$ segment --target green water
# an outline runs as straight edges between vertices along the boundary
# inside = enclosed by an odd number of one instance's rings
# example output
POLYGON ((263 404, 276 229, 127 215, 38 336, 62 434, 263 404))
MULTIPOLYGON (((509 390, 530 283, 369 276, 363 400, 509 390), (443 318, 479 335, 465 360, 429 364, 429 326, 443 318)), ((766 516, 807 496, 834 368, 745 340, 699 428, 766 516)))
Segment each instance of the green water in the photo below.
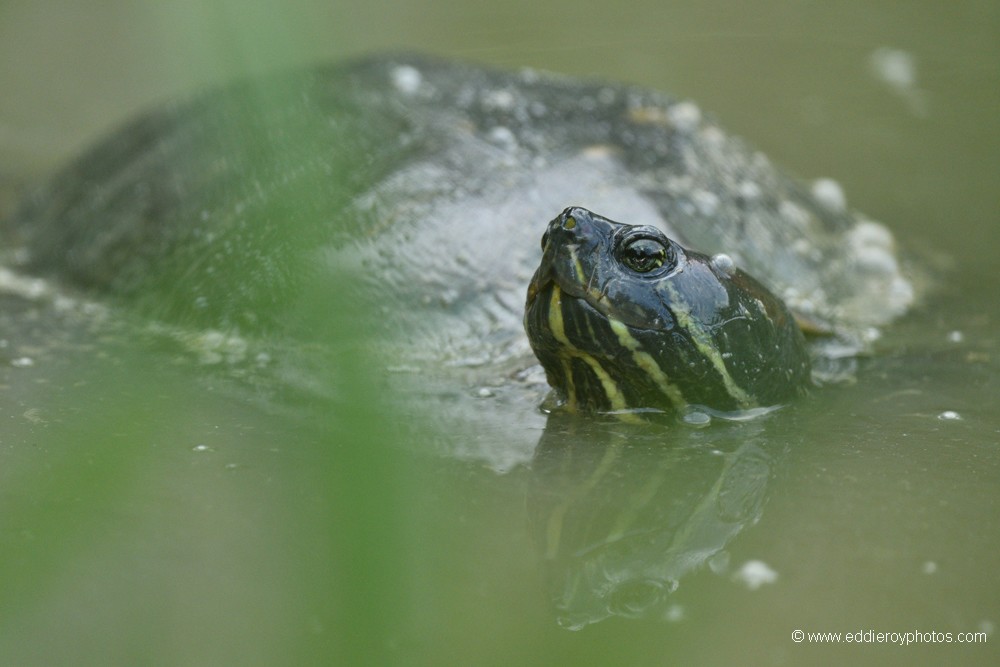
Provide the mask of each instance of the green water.
POLYGON ((796 174, 837 178, 853 206, 886 223, 932 272, 936 286, 919 309, 886 332, 874 357, 862 361, 854 384, 825 388, 794 408, 757 423, 647 433, 620 447, 617 433, 546 424, 543 416, 501 396, 482 399, 478 427, 467 429, 446 397, 418 422, 389 408, 390 394, 359 357, 338 359, 334 369, 354 391, 313 407, 316 420, 266 409, 268 398, 226 391, 225 382, 114 335, 94 340, 69 314, 64 320, 2 302, 0 432, 0 665, 525 664, 996 664, 1000 605, 1000 370, 993 256, 1000 240, 1000 5, 986 2, 867 4, 849 2, 599 6, 517 3, 478 8, 466 3, 319 5, 277 9, 258 4, 150 10, 7 1, 0 10, 0 205, 143 103, 236 73, 384 49, 415 49, 506 65, 521 65, 635 81, 689 96, 796 174), (813 644, 792 641, 795 629, 811 632, 987 633, 985 644, 813 644), (588 596, 565 597, 589 562, 623 581, 635 577, 609 604, 638 618, 605 618, 588 596), (870 56, 883 46, 911 55, 918 79, 897 88, 871 73, 870 56), (662 540, 685 558, 660 562, 643 556, 642 546, 662 540), (757 560, 774 579, 752 590, 741 568, 757 560), (633 550, 600 549, 607 535, 632 535, 633 550), (657 585, 677 589, 644 608, 657 585))

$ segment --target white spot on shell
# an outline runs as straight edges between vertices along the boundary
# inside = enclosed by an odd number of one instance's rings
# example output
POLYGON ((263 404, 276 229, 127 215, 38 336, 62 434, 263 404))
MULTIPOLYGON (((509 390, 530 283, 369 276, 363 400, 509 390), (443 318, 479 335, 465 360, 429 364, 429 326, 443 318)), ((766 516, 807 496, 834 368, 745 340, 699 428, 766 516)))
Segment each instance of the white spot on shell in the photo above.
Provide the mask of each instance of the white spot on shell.
POLYGON ((515 103, 515 96, 508 90, 494 90, 486 93, 483 99, 483 103, 488 109, 506 111, 512 109, 515 103))
POLYGON ((402 65, 394 68, 391 73, 392 83, 400 93, 407 95, 412 95, 417 92, 422 82, 422 74, 415 68, 408 65, 402 65))
POLYGON ((817 260, 821 258, 821 253, 811 243, 808 239, 803 238, 799 238, 791 243, 791 249, 800 256, 817 260))
POLYGON ((890 275, 898 273, 898 264, 892 253, 882 248, 875 246, 868 246, 856 249, 854 257, 858 267, 866 270, 872 273, 890 275))
POLYGON ((490 142, 506 150, 510 151, 517 148, 517 140, 513 132, 508 128, 504 126, 496 126, 489 131, 488 136, 490 142))
POLYGON ((520 72, 520 76, 523 83, 531 85, 538 82, 541 78, 537 70, 530 68, 523 68, 520 72))
POLYGON ((881 338, 881 331, 876 327, 868 327, 860 332, 861 340, 867 344, 871 344, 881 338))
POLYGON ((764 153, 758 151, 753 154, 751 161, 752 168, 764 171, 772 168, 770 160, 764 153))
POLYGON ((749 180, 745 180, 738 183, 737 190, 739 194, 744 200, 751 201, 759 199, 761 195, 761 188, 757 182, 749 180))
POLYGON ((779 206, 779 215, 791 224, 801 227, 808 223, 809 213, 797 204, 789 200, 783 200, 779 206))
POLYGON ((827 209, 833 212, 840 213, 846 211, 847 205, 846 196, 841 186, 837 181, 827 178, 822 178, 814 181, 811 188, 812 195, 827 209))
POLYGON ((890 231, 883 224, 868 220, 863 220, 855 225, 850 234, 850 238, 852 245, 856 247, 869 246, 877 246, 885 249, 890 250, 894 247, 894 242, 890 231))
POLYGON ((890 286, 890 299, 889 304, 894 315, 900 315, 914 302, 916 297, 912 283, 902 276, 895 276, 890 286))
POLYGON ((32 301, 38 300, 51 295, 52 291, 49 285, 42 279, 26 277, 0 266, 0 292, 13 295, 32 301))
POLYGON ((724 132, 719 127, 712 125, 703 128, 701 135, 701 139, 705 142, 707 146, 714 148, 721 148, 727 145, 727 138, 724 132))
POLYGON ((887 275, 897 274, 899 270, 897 261, 894 254, 894 243, 890 232, 881 224, 871 221, 862 221, 857 224, 848 235, 848 242, 856 263, 859 267, 872 272, 887 275))
POLYGON ((670 106, 668 109, 668 117, 673 125, 680 131, 689 132, 695 130, 701 121, 701 112, 699 107, 694 102, 688 101, 683 101, 670 106))
POLYGON ((692 192, 692 199, 698 210, 703 216, 710 217, 716 214, 720 201, 718 196, 714 193, 707 190, 700 189, 692 192))

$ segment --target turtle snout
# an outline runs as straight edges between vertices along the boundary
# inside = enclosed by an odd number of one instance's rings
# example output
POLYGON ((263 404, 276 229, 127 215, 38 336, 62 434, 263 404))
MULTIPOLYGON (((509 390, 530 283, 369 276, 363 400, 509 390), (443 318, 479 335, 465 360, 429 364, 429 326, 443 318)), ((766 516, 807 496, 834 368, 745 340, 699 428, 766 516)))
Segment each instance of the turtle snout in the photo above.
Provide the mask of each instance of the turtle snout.
POLYGON ((548 227, 543 237, 543 249, 550 243, 554 243, 558 246, 563 244, 584 242, 593 238, 595 234, 595 215, 590 211, 581 207, 568 207, 562 213, 549 223, 548 227))

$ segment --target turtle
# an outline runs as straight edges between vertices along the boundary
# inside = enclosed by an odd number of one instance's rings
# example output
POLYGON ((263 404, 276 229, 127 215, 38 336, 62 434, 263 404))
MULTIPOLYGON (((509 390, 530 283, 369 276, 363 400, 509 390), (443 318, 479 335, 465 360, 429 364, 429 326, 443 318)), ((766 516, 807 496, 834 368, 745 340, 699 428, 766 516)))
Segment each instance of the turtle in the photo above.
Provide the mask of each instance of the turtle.
POLYGON ((9 265, 111 302, 143 318, 179 327, 271 341, 305 350, 332 344, 326 325, 345 301, 374 308, 364 338, 393 352, 387 366, 410 368, 418 384, 460 382, 472 387, 489 377, 522 378, 541 363, 561 409, 586 412, 682 411, 693 405, 720 411, 744 411, 788 401, 810 384, 810 359, 861 353, 882 327, 913 305, 917 293, 886 227, 850 209, 838 184, 825 178, 809 186, 787 175, 760 152, 727 133, 693 102, 635 85, 577 78, 525 68, 513 71, 421 55, 387 54, 241 80, 148 110, 89 149, 40 187, 1 228, 9 265))

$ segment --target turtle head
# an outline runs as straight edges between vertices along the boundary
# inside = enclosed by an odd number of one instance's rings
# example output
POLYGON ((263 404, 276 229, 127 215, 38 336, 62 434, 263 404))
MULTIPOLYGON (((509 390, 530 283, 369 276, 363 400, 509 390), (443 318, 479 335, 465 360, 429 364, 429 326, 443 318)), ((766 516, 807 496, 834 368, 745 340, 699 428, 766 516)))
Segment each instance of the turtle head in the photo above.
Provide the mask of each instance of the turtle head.
POLYGON ((778 404, 800 392, 810 376, 804 338, 785 306, 760 283, 735 267, 728 255, 706 256, 683 248, 654 227, 618 223, 579 207, 570 207, 550 222, 542 238, 543 258, 528 288, 524 325, 531 344, 550 382, 570 410, 622 412, 679 409, 696 406, 722 411, 741 410, 778 404))

